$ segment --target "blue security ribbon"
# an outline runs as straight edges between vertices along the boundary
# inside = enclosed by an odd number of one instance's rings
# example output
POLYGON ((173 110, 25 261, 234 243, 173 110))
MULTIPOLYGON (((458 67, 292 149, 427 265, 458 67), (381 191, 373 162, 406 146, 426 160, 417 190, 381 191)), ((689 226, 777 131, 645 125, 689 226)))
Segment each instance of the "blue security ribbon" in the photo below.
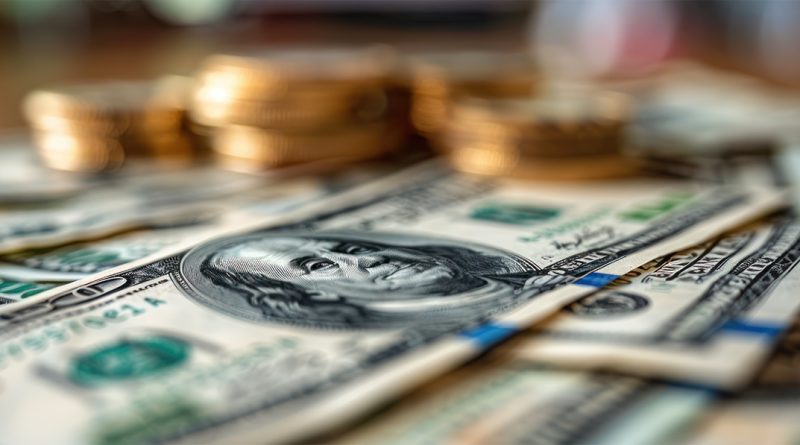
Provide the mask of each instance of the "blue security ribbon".
POLYGON ((600 288, 604 286, 619 277, 611 274, 598 273, 594 272, 587 275, 572 284, 594 287, 600 288))
POLYGON ((475 342, 481 347, 488 347, 516 334, 520 330, 516 327, 498 323, 488 323, 470 329, 461 333, 460 336, 475 342))
POLYGON ((784 327, 777 325, 769 325, 752 323, 744 320, 728 320, 719 330, 723 331, 748 334, 755 336, 764 336, 771 338, 780 334, 784 327))

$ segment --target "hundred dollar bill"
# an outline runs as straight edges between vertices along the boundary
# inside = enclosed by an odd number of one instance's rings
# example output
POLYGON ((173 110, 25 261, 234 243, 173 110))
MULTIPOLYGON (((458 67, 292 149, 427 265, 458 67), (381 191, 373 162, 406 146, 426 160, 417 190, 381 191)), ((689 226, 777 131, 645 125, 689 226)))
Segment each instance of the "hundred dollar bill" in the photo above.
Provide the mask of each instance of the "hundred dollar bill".
POLYGON ((800 438, 800 426, 797 422, 800 410, 800 324, 796 320, 793 326, 780 342, 775 352, 754 381, 743 393, 721 399, 713 406, 706 410, 699 425, 681 437, 676 438, 676 443, 694 445, 741 445, 759 443, 786 445, 796 444, 800 438))
POLYGON ((331 441, 335 445, 444 445, 547 444, 552 445, 593 444, 598 445, 645 444, 664 443, 697 418, 714 398, 711 392, 650 383, 631 377, 550 370, 516 363, 497 363, 484 359, 430 383, 346 434, 331 441))
POLYGON ((180 243, 182 240, 214 230, 218 215, 210 212, 202 215, 193 215, 185 220, 160 226, 156 224, 146 229, 131 231, 94 241, 71 244, 54 248, 30 250, 11 254, 0 257, 0 277, 32 281, 71 282, 152 254, 169 246, 180 243))
MULTIPOLYGON (((201 166, 179 171, 159 170, 151 165, 134 165, 130 171, 101 179, 83 181, 94 186, 60 200, 42 200, 46 202, 24 202, 0 208, 0 254, 26 249, 46 247, 101 237, 141 227, 170 224, 210 212, 231 213, 230 219, 252 219, 290 209, 397 169, 391 165, 376 163, 366 168, 350 168, 334 172, 317 167, 298 167, 268 175, 256 176, 229 172, 213 166, 201 166)), ((19 196, 15 191, 20 187, 11 187, 10 196, 19 196)), ((4 150, 0 140, 0 154, 4 150)))
POLYGON ((0 305, 17 302, 58 286, 56 283, 44 283, 33 281, 23 280, 25 281, 16 280, 0 276, 0 305))
POLYGON ((499 341, 652 258, 698 242, 782 204, 782 198, 771 191, 696 188, 690 184, 643 181, 553 185, 484 180, 451 174, 432 162, 193 246, 184 245, 0 308, 0 413, 0 442, 108 443, 169 441, 286 442, 322 432, 361 415, 385 401, 459 365, 499 341), (44 428, 36 428, 43 418, 56 420, 44 428))
POLYGON ((346 187, 354 181, 340 179, 332 184, 328 181, 307 181, 303 179, 282 182, 274 187, 250 190, 215 208, 209 208, 205 213, 189 214, 187 218, 174 220, 166 224, 150 224, 144 229, 130 231, 93 241, 74 243, 53 248, 32 249, 0 256, 0 304, 12 303, 32 296, 44 290, 55 287, 54 283, 67 283, 143 258, 174 245, 193 240, 199 241, 225 227, 241 224, 242 220, 262 218, 266 215, 281 214, 329 194, 341 186, 346 187))
POLYGON ((262 218, 266 215, 276 215, 288 212, 305 204, 352 187, 389 170, 387 165, 370 165, 368 171, 364 168, 353 168, 332 174, 310 177, 303 176, 284 180, 240 193, 199 213, 189 213, 185 219, 175 219, 165 224, 152 222, 144 229, 129 231, 94 241, 74 243, 53 248, 32 249, 0 256, 0 305, 17 302, 60 284, 71 282, 152 254, 171 246, 192 240, 198 241, 226 226, 241 225, 242 221, 262 218))
POLYGON ((637 115, 629 127, 630 153, 636 156, 642 168, 651 171, 727 183, 783 184, 786 177, 773 155, 785 146, 787 138, 794 139, 800 130, 800 95, 792 89, 783 88, 754 77, 717 69, 694 62, 676 61, 663 65, 657 74, 637 80, 597 84, 595 88, 618 90, 637 98, 637 115))
POLYGON ((627 92, 641 99, 637 105, 637 117, 631 128, 630 135, 639 147, 647 153, 672 158, 681 155, 689 157, 727 156, 749 152, 768 151, 773 148, 771 144, 780 143, 783 138, 797 134, 800 129, 800 95, 795 90, 780 87, 757 78, 692 62, 680 61, 665 66, 658 75, 639 80, 604 85, 604 87, 627 92))
POLYGON ((227 172, 211 167, 200 167, 186 171, 162 172, 124 178, 119 184, 107 183, 67 199, 59 201, 6 207, 0 211, 0 254, 23 249, 40 247, 105 236, 125 230, 157 223, 166 223, 219 208, 220 204, 208 202, 253 189, 265 183, 262 179, 227 172))
POLYGON ((750 381, 767 357, 782 333, 792 323, 800 305, 796 290, 800 285, 800 271, 796 266, 800 258, 800 220, 789 214, 780 214, 673 255, 652 261, 617 279, 603 289, 572 304, 551 320, 526 333, 516 352, 520 358, 563 365, 607 369, 691 382, 732 390, 739 389, 750 381))
POLYGON ((704 414, 700 427, 672 443, 683 445, 748 445, 760 443, 774 445, 796 445, 800 437, 800 429, 796 421, 800 415, 800 393, 796 390, 788 392, 767 394, 755 393, 724 400, 704 414))

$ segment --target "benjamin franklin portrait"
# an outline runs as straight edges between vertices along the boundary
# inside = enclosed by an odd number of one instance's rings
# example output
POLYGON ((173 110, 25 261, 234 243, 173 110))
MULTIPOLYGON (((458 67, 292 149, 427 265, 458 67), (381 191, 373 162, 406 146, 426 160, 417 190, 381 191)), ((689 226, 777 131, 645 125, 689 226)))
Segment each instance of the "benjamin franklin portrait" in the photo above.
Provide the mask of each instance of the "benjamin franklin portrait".
POLYGON ((385 233, 261 233, 235 236, 212 241, 193 249, 182 260, 180 274, 183 289, 189 296, 202 304, 241 319, 269 323, 278 322, 318 328, 393 328, 422 324, 452 325, 479 319, 510 307, 520 295, 526 283, 538 270, 534 263, 518 255, 477 244, 385 233))

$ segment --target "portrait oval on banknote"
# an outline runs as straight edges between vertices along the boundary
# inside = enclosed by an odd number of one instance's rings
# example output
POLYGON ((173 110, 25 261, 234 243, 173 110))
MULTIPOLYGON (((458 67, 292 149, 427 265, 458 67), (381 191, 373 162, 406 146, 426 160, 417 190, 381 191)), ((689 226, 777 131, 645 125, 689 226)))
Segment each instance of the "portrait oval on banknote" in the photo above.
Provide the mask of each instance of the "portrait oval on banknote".
POLYGON ((193 300, 226 314, 248 321, 269 323, 278 322, 325 329, 395 328, 423 324, 460 324, 496 313, 511 306, 520 295, 526 281, 538 269, 534 263, 516 254, 472 243, 397 234, 366 232, 277 233, 263 232, 213 240, 194 248, 182 259, 178 279, 181 289, 193 300))
POLYGON ((577 317, 594 318, 600 318, 625 315, 642 310, 649 305, 649 301, 645 298, 641 296, 633 294, 614 291, 586 297, 566 307, 565 311, 574 313, 577 317))

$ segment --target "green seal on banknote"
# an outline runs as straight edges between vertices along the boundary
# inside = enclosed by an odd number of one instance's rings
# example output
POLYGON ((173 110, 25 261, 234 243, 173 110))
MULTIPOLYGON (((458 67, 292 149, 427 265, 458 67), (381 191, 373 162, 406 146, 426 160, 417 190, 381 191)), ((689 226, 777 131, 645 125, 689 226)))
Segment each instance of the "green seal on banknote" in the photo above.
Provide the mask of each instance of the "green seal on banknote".
POLYGON ((560 209, 518 204, 494 203, 484 205, 473 210, 471 218, 479 220, 483 220, 507 224, 522 225, 530 225, 558 217, 560 213, 560 209))
POLYGON ((126 339, 75 357, 70 372, 70 376, 73 381, 85 385, 93 385, 118 381, 124 381, 143 378, 175 368, 187 360, 190 354, 189 344, 181 340, 163 336, 154 336, 141 339, 126 339))

